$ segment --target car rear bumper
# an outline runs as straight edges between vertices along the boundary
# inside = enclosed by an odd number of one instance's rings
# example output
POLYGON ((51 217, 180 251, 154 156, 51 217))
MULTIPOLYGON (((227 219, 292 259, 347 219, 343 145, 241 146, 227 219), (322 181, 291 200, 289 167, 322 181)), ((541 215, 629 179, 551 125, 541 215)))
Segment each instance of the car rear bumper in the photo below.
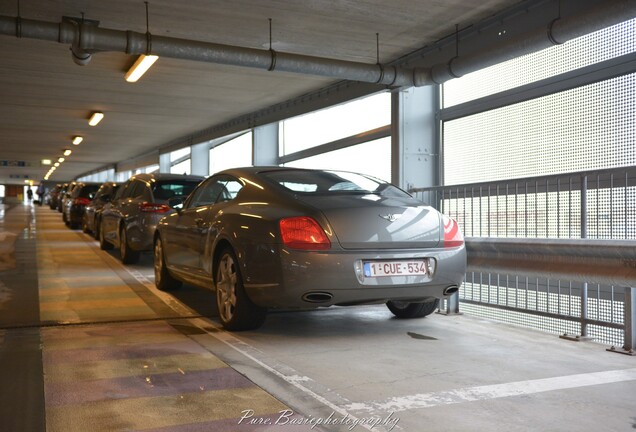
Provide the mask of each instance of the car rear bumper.
POLYGON ((285 249, 280 249, 280 268, 272 272, 274 265, 270 266, 269 277, 251 274, 246 277, 244 284, 250 298, 258 305, 273 308, 308 308, 324 306, 375 303, 382 303, 388 300, 423 301, 432 297, 443 298, 448 290, 459 287, 465 277, 466 263, 466 252, 463 246, 458 248, 398 251, 344 251, 310 252, 285 249), (355 270, 364 261, 389 260, 411 260, 415 258, 433 258, 436 264, 434 272, 429 276, 398 276, 361 279, 355 270))

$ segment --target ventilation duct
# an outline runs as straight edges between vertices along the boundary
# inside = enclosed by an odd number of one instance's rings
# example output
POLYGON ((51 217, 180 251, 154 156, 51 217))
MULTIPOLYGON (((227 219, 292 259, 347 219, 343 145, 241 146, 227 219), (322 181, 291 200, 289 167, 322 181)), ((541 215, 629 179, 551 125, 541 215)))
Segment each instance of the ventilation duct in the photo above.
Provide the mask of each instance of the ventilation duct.
POLYGON ((483 51, 453 58, 448 63, 436 65, 431 68, 409 69, 391 65, 370 64, 279 52, 271 50, 247 48, 126 31, 101 28, 94 24, 64 21, 55 23, 4 16, 0 16, 0 34, 26 38, 54 41, 70 45, 74 61, 79 64, 87 64, 92 54, 104 51, 114 51, 132 55, 149 54, 172 58, 288 72, 364 82, 396 87, 406 87, 438 84, 497 63, 546 48, 636 17, 636 0, 612 0, 602 2, 597 6, 575 16, 555 20, 548 27, 529 32, 511 39, 507 42, 483 51))

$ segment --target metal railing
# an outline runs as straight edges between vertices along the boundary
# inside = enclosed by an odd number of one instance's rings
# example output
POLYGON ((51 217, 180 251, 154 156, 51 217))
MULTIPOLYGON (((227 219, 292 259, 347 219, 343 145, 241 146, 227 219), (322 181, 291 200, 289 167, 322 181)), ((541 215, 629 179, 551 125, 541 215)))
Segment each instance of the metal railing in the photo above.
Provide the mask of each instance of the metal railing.
POLYGON ((412 189, 411 193, 458 221, 466 237, 469 262, 468 272, 459 293, 462 311, 583 339, 588 337, 600 342, 630 350, 635 348, 634 332, 635 312, 632 304, 636 282, 636 256, 625 256, 625 251, 636 250, 636 166, 502 181, 412 189), (577 239, 583 239, 577 248, 567 247, 577 239), (514 239, 514 247, 505 239, 514 239), (489 244, 484 250, 484 241, 489 244))

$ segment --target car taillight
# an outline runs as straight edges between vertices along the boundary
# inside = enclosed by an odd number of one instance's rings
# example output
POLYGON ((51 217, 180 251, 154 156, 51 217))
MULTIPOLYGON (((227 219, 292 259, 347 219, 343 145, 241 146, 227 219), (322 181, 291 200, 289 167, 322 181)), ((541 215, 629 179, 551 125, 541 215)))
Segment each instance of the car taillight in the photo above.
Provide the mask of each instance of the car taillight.
POLYGON ((310 217, 302 216, 304 217, 295 217, 283 219, 279 223, 282 239, 285 246, 295 249, 312 250, 323 250, 330 249, 331 245, 330 241, 324 231, 316 221, 310 217))
POLYGON ((81 198, 76 198, 74 201, 74 205, 88 205, 90 202, 90 200, 86 198, 83 198, 79 197, 81 198))
POLYGON ((457 247, 464 245, 464 238, 459 226, 455 220, 445 215, 442 215, 443 219, 444 229, 444 248, 457 247))
POLYGON ((139 204, 139 207, 140 211, 150 213, 165 213, 171 210, 171 209, 168 205, 148 202, 144 202, 139 204))

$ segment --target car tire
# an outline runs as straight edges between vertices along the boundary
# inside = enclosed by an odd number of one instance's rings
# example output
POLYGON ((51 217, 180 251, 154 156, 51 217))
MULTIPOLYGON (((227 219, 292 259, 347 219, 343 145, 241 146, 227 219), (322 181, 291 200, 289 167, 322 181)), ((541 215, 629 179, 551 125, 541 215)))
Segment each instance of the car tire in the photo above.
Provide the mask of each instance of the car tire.
POLYGON ((131 249, 128 243, 127 237, 127 233, 125 225, 122 225, 120 231, 120 257, 123 264, 134 264, 138 262, 140 258, 140 252, 135 250, 131 249))
POLYGON ((433 301, 416 303, 412 303, 396 301, 389 301, 385 304, 391 312, 399 319, 421 318, 432 314, 439 306, 439 299, 434 299, 433 301))
POLYGON ((238 261, 232 249, 226 248, 220 254, 215 266, 216 272, 215 282, 217 306, 221 323, 225 329, 232 331, 239 331, 256 329, 264 323, 268 309, 256 305, 251 301, 245 292, 238 261))
POLYGON ((69 222, 66 216, 66 213, 64 212, 62 212, 62 219, 65 225, 69 226, 69 222))
POLYGON ((68 218, 67 216, 67 219, 69 228, 73 229, 77 229, 79 226, 79 224, 75 222, 74 223, 73 217, 70 213, 68 218))
POLYGON ((100 225, 100 228, 98 232, 99 240, 99 245, 101 250, 112 250, 114 246, 114 245, 106 240, 104 232, 102 227, 100 225))
POLYGON ((100 235, 101 223, 99 218, 95 217, 94 219, 93 226, 93 234, 95 239, 98 240, 100 239, 100 235))
POLYGON ((162 291, 170 291, 178 289, 182 286, 182 282, 174 278, 169 272, 166 266, 163 250, 163 244, 161 238, 157 237, 154 246, 154 266, 155 284, 158 289, 162 291))

